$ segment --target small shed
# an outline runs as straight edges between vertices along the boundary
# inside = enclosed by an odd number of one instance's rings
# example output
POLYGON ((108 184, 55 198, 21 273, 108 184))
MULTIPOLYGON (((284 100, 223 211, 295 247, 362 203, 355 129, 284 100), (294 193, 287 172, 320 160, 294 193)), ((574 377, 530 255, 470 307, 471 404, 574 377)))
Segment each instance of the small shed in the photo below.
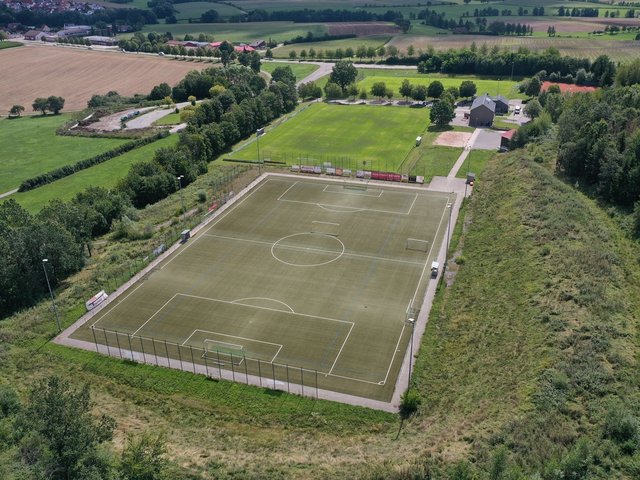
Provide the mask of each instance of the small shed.
POLYGON ((506 132, 505 132, 501 135, 500 148, 508 150, 511 146, 511 141, 513 136, 517 130, 516 129, 512 129, 506 132))
POLYGON ((41 40, 45 33, 39 30, 28 30, 24 35, 25 40, 29 40, 33 41, 37 40, 41 40))
POLYGON ((492 98, 492 99, 496 105, 495 108, 495 113, 498 114, 506 114, 508 113, 509 105, 509 101, 506 97, 499 95, 492 98))
POLYGON ((489 97, 488 93, 474 99, 470 110, 469 119, 469 125, 471 126, 480 127, 485 126, 487 127, 492 125, 495 115, 496 103, 489 97))

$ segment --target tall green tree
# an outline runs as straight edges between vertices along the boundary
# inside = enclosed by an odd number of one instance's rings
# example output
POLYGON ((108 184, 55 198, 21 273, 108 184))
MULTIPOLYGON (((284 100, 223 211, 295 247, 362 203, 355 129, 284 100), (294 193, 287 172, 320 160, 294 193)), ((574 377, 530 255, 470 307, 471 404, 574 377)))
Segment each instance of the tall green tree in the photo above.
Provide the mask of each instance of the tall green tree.
POLYGON ((385 82, 376 82, 372 85, 371 90, 371 94, 381 99, 381 98, 385 96, 387 89, 385 82))
POLYGON ((430 114, 430 118, 431 122, 439 126, 443 126, 449 124, 455 117, 455 111, 453 106, 451 102, 446 100, 439 100, 434 103, 431 109, 430 114))
POLYGON ((20 117, 21 113, 25 110, 24 106, 20 105, 13 105, 10 110, 9 113, 11 116, 15 116, 20 117))
POLYGON ((428 97, 435 98, 440 98, 440 97, 444 91, 444 87, 442 83, 442 82, 436 80, 436 81, 431 82, 428 87, 427 93, 428 97))
POLYGON ((59 96, 49 96, 47 99, 47 109, 51 111, 57 116, 64 107, 65 99, 59 96))
POLYGON ((283 67, 276 67, 271 74, 272 82, 283 82, 289 84, 295 84, 296 78, 291 67, 287 65, 283 67))
POLYGON ((218 48, 220 54, 220 58, 222 63, 224 67, 228 67, 230 63, 232 63, 235 58, 235 50, 232 44, 226 41, 224 41, 218 48))
POLYGON ((399 89, 399 93, 407 100, 411 95, 412 90, 412 86, 408 79, 404 79, 399 89))
POLYGON ((357 75, 357 70, 351 61, 340 61, 335 63, 335 64, 330 75, 330 81, 340 86, 343 90, 349 85, 355 82, 357 75))
POLYGON ((43 114, 41 115, 46 115, 46 112, 49 106, 47 98, 37 97, 32 104, 33 111, 39 111, 43 114))
POLYGON ((156 435, 145 434, 138 438, 128 437, 126 445, 122 453, 120 463, 120 480, 160 480, 169 479, 169 464, 166 457, 167 452, 165 438, 160 434, 156 435))
POLYGON ((469 80, 466 80, 460 83, 459 93, 460 97, 465 98, 469 98, 475 95, 477 91, 477 88, 474 82, 469 80))
POLYGON ((39 381, 31 390, 28 403, 17 420, 18 434, 21 438, 23 456, 30 446, 41 450, 35 459, 48 479, 57 480, 112 478, 112 466, 100 455, 99 446, 105 442, 111 440, 116 421, 105 415, 95 419, 91 412, 93 405, 90 398, 90 389, 88 385, 78 389, 73 388, 69 382, 58 377, 53 377, 39 381))

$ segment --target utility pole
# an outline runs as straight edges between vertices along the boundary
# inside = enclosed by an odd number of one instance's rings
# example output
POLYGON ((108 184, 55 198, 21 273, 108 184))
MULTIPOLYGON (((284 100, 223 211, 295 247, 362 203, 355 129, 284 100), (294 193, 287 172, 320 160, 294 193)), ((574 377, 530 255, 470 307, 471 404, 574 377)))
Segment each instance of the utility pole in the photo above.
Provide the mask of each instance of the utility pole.
POLYGON ((409 318, 409 324, 410 322, 412 328, 410 342, 410 355, 409 362, 408 381, 407 390, 409 390, 410 386, 412 370, 413 354, 413 344, 415 325, 415 321, 417 321, 413 318, 409 318))
POLYGON ((54 312, 55 314, 55 319, 59 334, 62 330, 58 311, 55 301, 53 291, 50 284, 46 267, 48 260, 46 257, 42 262, 43 268, 47 284, 50 294, 54 312))
POLYGON ((177 178, 179 185, 179 190, 180 194, 181 202, 183 217, 183 225, 185 222, 186 218, 186 214, 182 189, 181 181, 184 177, 184 175, 181 175, 177 177, 177 178))

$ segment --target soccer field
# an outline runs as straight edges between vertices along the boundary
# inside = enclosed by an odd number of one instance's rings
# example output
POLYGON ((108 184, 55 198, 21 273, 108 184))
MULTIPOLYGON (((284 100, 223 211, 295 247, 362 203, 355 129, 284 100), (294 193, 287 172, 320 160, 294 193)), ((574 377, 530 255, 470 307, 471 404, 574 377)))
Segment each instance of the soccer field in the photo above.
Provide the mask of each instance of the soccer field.
POLYGON ((428 191, 419 187, 368 185, 367 189, 353 188, 343 182, 302 177, 270 175, 238 199, 146 275, 71 335, 72 339, 169 358, 175 363, 186 361, 207 367, 215 378, 223 370, 231 370, 236 376, 259 375, 267 386, 286 390, 289 382, 389 402, 412 333, 408 317, 415 318, 430 279, 430 264, 436 257, 447 230, 449 205, 455 195, 428 191))
POLYGON ((229 158, 245 160, 257 160, 258 156, 265 161, 283 162, 289 164, 320 165, 324 162, 330 162, 335 165, 358 170, 366 161, 367 169, 373 170, 396 171, 415 144, 416 137, 423 135, 429 124, 429 109, 416 109, 401 107, 361 105, 337 105, 321 103, 314 103, 292 118, 274 128, 267 129, 266 134, 260 137, 259 144, 255 140, 236 150, 229 158))

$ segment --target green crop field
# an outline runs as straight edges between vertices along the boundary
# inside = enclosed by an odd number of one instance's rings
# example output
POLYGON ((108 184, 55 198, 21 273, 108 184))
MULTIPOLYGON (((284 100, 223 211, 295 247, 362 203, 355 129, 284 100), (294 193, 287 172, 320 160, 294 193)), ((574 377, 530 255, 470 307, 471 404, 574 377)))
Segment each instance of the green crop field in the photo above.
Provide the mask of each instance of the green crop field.
POLYGON ((88 138, 56 135, 56 129, 71 117, 65 114, 56 116, 51 115, 44 117, 39 116, 0 120, 0 178, 0 194, 18 187, 22 181, 54 169, 95 155, 115 147, 127 141, 118 139, 88 138))
MULTIPOLYGON (((353 105, 347 106, 314 103, 291 119, 270 130, 259 139, 260 159, 296 164, 300 162, 311 165, 330 161, 348 168, 357 169, 365 160, 372 170, 396 171, 406 156, 414 146, 416 137, 422 134, 428 126, 428 110, 396 107, 353 105)), ((258 159, 258 142, 253 141, 233 153, 230 157, 235 159, 254 160, 258 159)))
POLYGON ((279 58, 288 58, 291 51, 295 51, 298 56, 303 49, 308 52, 312 48, 317 52, 331 50, 351 48, 355 51, 360 46, 377 48, 387 43, 391 37, 387 35, 374 35, 347 39, 305 43, 293 44, 283 46, 273 49, 273 56, 279 58))
MULTIPOLYGON (((201 33, 213 35, 215 39, 221 41, 226 40, 232 42, 249 42, 261 39, 267 40, 270 38, 280 43, 300 35, 305 36, 310 30, 315 35, 323 35, 326 30, 324 25, 319 23, 301 24, 290 22, 257 22, 255 23, 248 23, 228 24, 222 23, 204 24, 200 23, 194 24, 167 24, 145 25, 142 30, 143 33, 154 32, 171 32, 173 36, 182 36, 186 34, 197 35, 201 33)), ((121 36, 126 38, 131 37, 132 33, 121 36)))
POLYGON ((266 377, 278 382, 296 383, 388 402, 394 392, 396 380, 411 334, 407 314, 419 307, 431 278, 429 265, 436 258, 447 227, 447 203, 453 201, 454 194, 430 192, 414 187, 369 185, 368 190, 348 190, 343 181, 317 181, 305 177, 268 176, 140 280, 122 293, 122 300, 110 304, 70 336, 88 349, 122 346, 145 356, 163 344, 162 354, 176 365, 184 360, 215 370, 214 376, 225 370, 266 377), (410 248, 408 239, 417 245, 410 248))
POLYGON ((52 199, 69 200, 89 186, 99 186, 107 188, 113 187, 128 171, 131 165, 143 160, 151 160, 156 149, 175 145, 178 139, 176 134, 131 151, 100 164, 27 192, 13 194, 9 197, 15 200, 32 213, 36 213, 52 199))
POLYGON ((418 84, 427 85, 436 80, 442 82, 445 88, 453 86, 459 87, 462 81, 467 80, 472 80, 476 85, 478 94, 488 93, 491 95, 501 94, 509 98, 526 98, 517 91, 518 82, 506 79, 500 80, 467 75, 453 76, 438 74, 419 74, 417 70, 401 69, 392 70, 386 69, 358 69, 358 76, 357 85, 359 89, 365 88, 369 93, 374 83, 379 82, 383 82, 394 91, 394 98, 400 98, 399 89, 403 80, 407 79, 413 84, 418 84))
MULTIPOLYGON (((384 0, 282 0, 231 0, 231 4, 246 11, 250 11, 256 9, 263 9, 268 11, 283 10, 320 9, 347 9, 362 8, 366 5, 368 7, 373 7, 378 6, 385 7, 385 11, 390 9, 388 1, 384 0)), ((406 5, 422 4, 421 0, 407 0, 402 2, 406 5)))
POLYGON ((20 42, 8 41, 0 41, 0 50, 10 48, 23 46, 24 45, 20 42))
POLYGON ((275 68, 280 67, 289 66, 292 70, 295 76, 297 81, 299 81, 303 79, 315 71, 319 68, 317 65, 312 64, 292 62, 288 63, 282 62, 273 62, 263 61, 261 66, 261 70, 272 73, 275 68))
POLYGON ((204 1, 196 1, 194 2, 180 3, 174 4, 174 8, 178 11, 175 15, 178 20, 193 18, 198 18, 204 13, 210 10, 216 10, 221 17, 228 17, 236 15, 241 15, 243 12, 227 4, 204 1))

